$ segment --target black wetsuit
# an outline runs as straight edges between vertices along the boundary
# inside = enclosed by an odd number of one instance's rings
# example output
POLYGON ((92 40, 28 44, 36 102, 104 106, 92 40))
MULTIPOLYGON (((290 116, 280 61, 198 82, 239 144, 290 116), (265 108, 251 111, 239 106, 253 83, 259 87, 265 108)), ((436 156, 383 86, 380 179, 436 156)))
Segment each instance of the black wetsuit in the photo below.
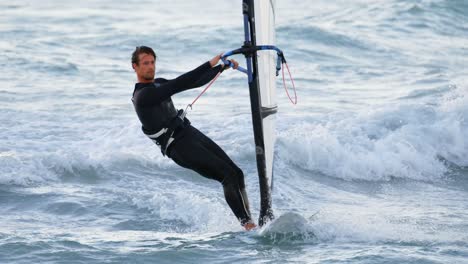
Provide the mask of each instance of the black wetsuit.
POLYGON ((172 126, 174 130, 173 136, 174 140, 165 151, 164 147, 167 142, 166 132, 154 140, 162 148, 162 152, 181 166, 195 171, 205 177, 216 180, 222 183, 226 200, 233 212, 243 225, 251 220, 249 205, 245 191, 244 175, 242 171, 227 155, 218 145, 190 124, 186 118, 183 122, 174 122, 180 119, 171 99, 171 95, 190 89, 202 86, 214 78, 219 72, 223 70, 221 66, 211 67, 210 63, 206 62, 195 69, 172 80, 160 78, 155 79, 153 83, 136 83, 132 100, 137 114, 142 124, 142 130, 147 135, 151 135, 161 131, 161 129, 172 126))

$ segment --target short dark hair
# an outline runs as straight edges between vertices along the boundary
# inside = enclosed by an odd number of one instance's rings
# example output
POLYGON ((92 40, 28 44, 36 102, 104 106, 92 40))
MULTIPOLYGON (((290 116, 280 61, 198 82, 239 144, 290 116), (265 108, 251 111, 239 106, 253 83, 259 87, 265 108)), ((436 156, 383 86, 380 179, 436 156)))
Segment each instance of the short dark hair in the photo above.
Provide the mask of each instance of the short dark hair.
POLYGON ((157 57, 155 53, 152 48, 145 46, 137 46, 135 50, 132 55, 132 64, 135 63, 135 64, 139 65, 139 55, 143 53, 152 55, 154 58, 155 60, 157 57))

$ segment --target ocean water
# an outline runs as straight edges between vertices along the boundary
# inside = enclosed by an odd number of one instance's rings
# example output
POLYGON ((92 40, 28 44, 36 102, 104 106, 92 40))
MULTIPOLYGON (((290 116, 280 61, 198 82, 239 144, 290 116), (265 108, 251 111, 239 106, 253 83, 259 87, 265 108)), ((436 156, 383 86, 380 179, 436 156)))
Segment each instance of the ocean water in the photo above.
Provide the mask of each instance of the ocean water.
MULTIPOLYGON (((1 0, 0 9, 0 263, 468 263, 468 2, 463 0, 358 0, 276 1, 277 45, 284 50, 297 86, 298 106, 291 105, 278 78, 278 99, 279 105, 273 202, 275 214, 283 217, 281 225, 244 233, 224 201, 220 185, 182 168, 160 154, 159 149, 142 134, 130 100, 135 80, 129 57, 135 46, 151 45, 158 55, 156 76, 172 78, 197 66, 216 54, 242 46, 243 32, 240 1, 193 1, 27 0, 9 1, 1 0)), ((246 76, 234 70, 223 74, 189 114, 192 123, 222 146, 244 171, 254 217, 258 218, 259 198, 246 76)), ((178 107, 183 108, 199 93, 199 89, 176 95, 173 99, 178 107)), ((236 57, 244 65, 242 57, 236 57)))

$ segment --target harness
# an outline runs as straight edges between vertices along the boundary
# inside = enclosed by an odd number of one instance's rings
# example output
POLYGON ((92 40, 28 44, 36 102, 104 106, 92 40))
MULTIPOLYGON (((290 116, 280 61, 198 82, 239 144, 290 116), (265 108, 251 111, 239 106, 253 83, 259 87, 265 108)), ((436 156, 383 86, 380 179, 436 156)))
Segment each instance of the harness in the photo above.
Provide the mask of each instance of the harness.
POLYGON ((152 134, 147 134, 145 130, 143 130, 144 134, 158 146, 159 146, 164 157, 166 155, 167 151, 172 142, 175 140, 175 132, 180 130, 190 125, 190 121, 186 118, 183 110, 178 110, 177 115, 165 124, 164 127, 157 132, 152 134))

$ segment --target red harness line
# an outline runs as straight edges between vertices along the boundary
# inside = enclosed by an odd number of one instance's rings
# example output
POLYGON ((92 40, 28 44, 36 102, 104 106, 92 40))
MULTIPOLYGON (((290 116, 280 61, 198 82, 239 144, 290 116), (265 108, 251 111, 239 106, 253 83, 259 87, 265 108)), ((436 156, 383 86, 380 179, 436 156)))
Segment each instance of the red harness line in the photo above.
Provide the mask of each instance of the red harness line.
POLYGON ((210 82, 202 92, 195 98, 191 104, 189 104, 190 108, 192 108, 193 104, 195 104, 196 101, 205 93, 216 80, 220 75, 223 72, 219 72, 210 82))
MULTIPOLYGON (((287 69, 294 92, 294 102, 290 95, 287 88, 285 80, 284 71, 284 67, 282 67, 282 73, 283 85, 287 95, 292 104, 295 105, 297 104, 297 95, 295 86, 293 78, 291 74, 287 63, 283 63, 283 65, 286 65, 286 69, 287 69)), ((184 112, 184 116, 185 116, 188 108, 192 109, 192 107, 197 101, 212 85, 220 75, 223 72, 219 72, 210 82, 198 96, 193 100, 191 104, 188 104, 184 112)))
POLYGON ((282 76, 284 88, 289 99, 293 105, 296 105, 297 103, 297 95, 295 86, 293 78, 291 74, 287 63, 282 63, 287 66, 286 67, 290 78, 290 80, 292 84, 294 92, 294 98, 295 96, 294 102, 290 96, 288 90, 286 86, 284 72, 284 67, 282 67, 282 76))
POLYGON ((184 118, 186 114, 189 107, 192 109, 192 107, 195 103, 210 87, 216 80, 220 75, 222 72, 220 71, 210 82, 199 95, 195 98, 191 104, 188 104, 183 114, 183 116, 184 118))

